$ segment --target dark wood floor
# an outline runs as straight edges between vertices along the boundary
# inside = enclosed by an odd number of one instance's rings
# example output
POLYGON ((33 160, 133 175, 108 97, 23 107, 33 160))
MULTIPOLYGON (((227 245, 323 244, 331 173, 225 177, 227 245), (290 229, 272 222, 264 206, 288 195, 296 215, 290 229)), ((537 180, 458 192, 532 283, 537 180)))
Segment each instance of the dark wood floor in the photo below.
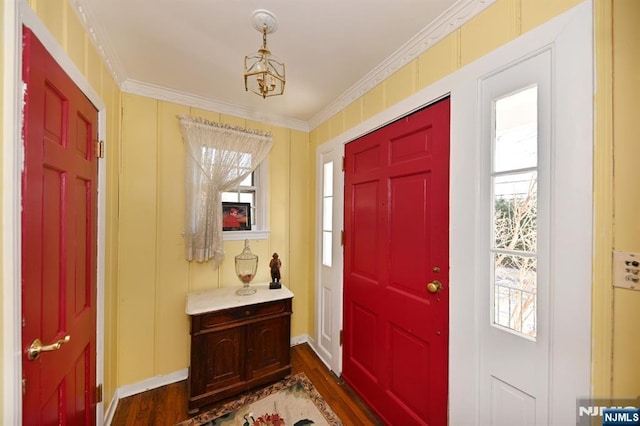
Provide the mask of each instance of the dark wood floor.
MULTIPOLYGON (((303 372, 309 377, 318 391, 328 403, 334 411, 346 425, 383 425, 369 409, 353 392, 348 386, 327 369, 307 343, 291 347, 292 374, 303 372)), ((182 381, 119 400, 112 424, 117 426, 124 425, 172 425, 189 418, 187 411, 187 381, 182 381)), ((204 409, 216 407, 213 405, 204 409)))

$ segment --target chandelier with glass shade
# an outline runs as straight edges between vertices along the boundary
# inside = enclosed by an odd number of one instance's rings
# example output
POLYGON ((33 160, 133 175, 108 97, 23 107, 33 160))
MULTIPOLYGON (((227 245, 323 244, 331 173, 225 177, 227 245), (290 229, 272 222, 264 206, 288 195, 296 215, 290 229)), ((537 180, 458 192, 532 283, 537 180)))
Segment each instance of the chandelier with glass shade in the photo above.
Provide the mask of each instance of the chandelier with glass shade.
POLYGON ((245 56, 244 67, 244 74, 245 90, 258 94, 264 98, 272 96, 282 95, 284 91, 285 81, 285 67, 284 63, 271 53, 267 46, 267 34, 274 33, 277 29, 277 21, 274 14, 266 10, 260 9, 253 12, 252 17, 252 26, 263 34, 263 44, 257 51, 249 55, 245 56))

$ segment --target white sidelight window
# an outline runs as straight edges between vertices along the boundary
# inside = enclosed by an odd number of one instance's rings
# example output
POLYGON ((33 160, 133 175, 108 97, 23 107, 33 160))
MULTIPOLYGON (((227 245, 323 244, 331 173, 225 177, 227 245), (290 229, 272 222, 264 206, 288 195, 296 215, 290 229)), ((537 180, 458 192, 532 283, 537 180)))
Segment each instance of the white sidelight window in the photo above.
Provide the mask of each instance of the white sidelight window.
POLYGON ((323 182, 322 197, 322 262, 324 266, 331 267, 332 263, 333 249, 332 251, 333 225, 333 161, 330 161, 323 164, 323 174, 322 178, 323 182))
POLYGON ((493 305, 493 323, 532 338, 536 337, 537 276, 538 204, 538 126, 537 111, 538 87, 534 86, 512 93, 494 101, 494 132, 493 136, 491 184, 492 196, 492 245, 490 251, 492 255, 493 305))

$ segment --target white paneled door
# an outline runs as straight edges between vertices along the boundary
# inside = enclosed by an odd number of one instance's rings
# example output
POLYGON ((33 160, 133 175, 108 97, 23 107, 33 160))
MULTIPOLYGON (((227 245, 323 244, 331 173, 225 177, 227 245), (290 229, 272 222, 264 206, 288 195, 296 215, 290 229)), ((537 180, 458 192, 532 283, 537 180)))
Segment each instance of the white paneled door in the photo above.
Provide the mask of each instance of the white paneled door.
POLYGON ((322 359, 337 376, 341 375, 342 351, 340 340, 340 334, 342 327, 342 303, 343 257, 341 239, 341 235, 343 227, 343 218, 341 213, 343 209, 343 182, 342 159, 345 146, 341 145, 318 152, 317 182, 318 224, 317 228, 319 231, 317 253, 318 275, 316 281, 316 328, 315 343, 318 353, 322 359))

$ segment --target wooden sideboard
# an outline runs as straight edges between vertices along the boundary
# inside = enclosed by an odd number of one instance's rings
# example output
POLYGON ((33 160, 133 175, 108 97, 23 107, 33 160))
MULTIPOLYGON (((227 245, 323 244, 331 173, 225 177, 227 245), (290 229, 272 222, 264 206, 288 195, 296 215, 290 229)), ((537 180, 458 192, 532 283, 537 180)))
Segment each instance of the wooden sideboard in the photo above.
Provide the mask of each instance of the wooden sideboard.
POLYGON ((191 360, 188 383, 189 387, 188 410, 190 414, 198 412, 201 407, 256 387, 279 380, 291 374, 290 353, 290 326, 293 293, 284 286, 280 289, 270 290, 266 284, 251 285, 258 290, 254 295, 239 296, 234 293, 240 286, 189 293, 187 297, 186 313, 191 317, 191 360))

